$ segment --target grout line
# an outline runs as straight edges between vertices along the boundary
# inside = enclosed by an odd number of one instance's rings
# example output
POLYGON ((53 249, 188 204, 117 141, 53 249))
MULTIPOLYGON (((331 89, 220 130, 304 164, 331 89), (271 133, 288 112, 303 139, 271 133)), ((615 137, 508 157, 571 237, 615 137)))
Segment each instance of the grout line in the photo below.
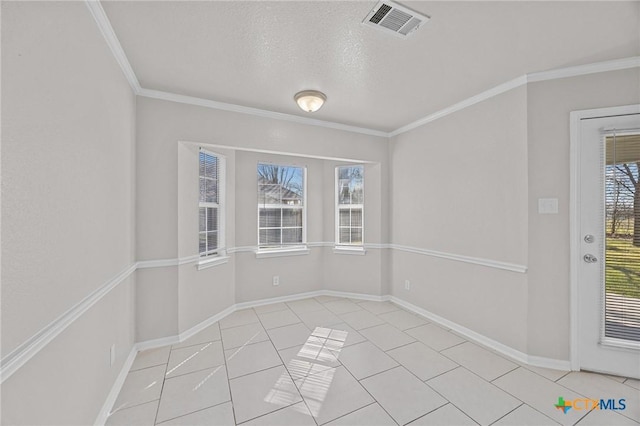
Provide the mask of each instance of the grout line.
POLYGON ((184 346, 174 348, 173 346, 179 345, 182 343, 178 343, 170 345, 169 346, 171 347, 171 351, 184 349, 191 348, 195 346, 204 345, 214 343, 220 341, 221 341, 221 337, 220 339, 207 341, 203 342, 195 343, 184 346))
MULTIPOLYGON (((346 366, 344 366, 345 370, 358 384, 373 400, 375 404, 376 402, 386 414, 397 424, 399 424, 395 419, 379 402, 360 381, 352 374, 346 366)), ((371 377, 375 375, 376 374, 369 376, 367 377, 371 377)), ((362 407, 358 409, 365 408, 363 407, 362 407)), ((354 412, 358 410, 354 410, 353 412, 354 412)), ((363 379, 360 380, 364 380, 364 377, 363 379)), ((390 370, 385 370, 388 371, 390 370)))
MULTIPOLYGON (((410 420, 409 422, 405 423, 405 426, 409 425, 413 422, 430 414, 446 406, 447 405, 453 405, 449 400, 443 397, 444 400, 447 401, 446 403, 433 409, 430 411, 420 416, 410 420)), ((471 417, 467 415, 470 419, 476 423, 471 417)), ((463 414, 465 414, 466 415, 467 414, 463 412, 463 414)))
MULTIPOLYGON (((571 373, 571 371, 567 371, 567 372, 557 379, 555 380, 552 381, 554 382, 558 383, 557 382, 571 373)), ((529 371, 531 371, 530 369, 529 371)), ((544 377, 543 375, 542 377, 544 377)))
POLYGON ((237 424, 235 410, 235 406, 233 402, 233 395, 231 391, 229 373, 226 356, 225 354, 224 343, 222 339, 222 329, 220 325, 219 321, 217 322, 221 337, 221 347, 223 358, 227 380, 227 387, 229 394, 229 401, 231 402, 231 406, 233 419, 234 424, 237 424))
POLYGON ((108 416, 107 418, 111 417, 113 415, 121 412, 126 411, 132 408, 138 407, 143 405, 148 404, 155 402, 158 402, 159 405, 159 398, 148 401, 137 403, 121 408, 120 408, 116 411, 111 411, 108 416))
POLYGON ((517 364, 515 367, 504 373, 488 381, 491 383, 492 383, 497 380, 516 370, 516 369, 520 367, 517 364))
MULTIPOLYGON (((392 358, 392 360, 398 364, 380 371, 378 371, 367 376, 363 377, 360 379, 355 379, 359 381, 359 382, 368 379, 372 377, 389 371, 399 367, 405 367, 395 361, 396 360, 392 358)), ((345 368, 347 368, 348 369, 349 368, 345 366, 345 368)))
POLYGON ((489 424, 492 425, 496 423, 516 410, 525 405, 521 400, 521 404, 516 407, 494 421, 489 424))
POLYGON ((183 373, 172 375, 168 377, 165 376, 165 380, 170 380, 175 378, 184 376, 190 374, 200 372, 207 370, 214 369, 223 365, 225 364, 218 364, 211 366, 183 373))
POLYGON ((174 417, 167 419, 160 423, 155 424, 159 426, 169 421, 177 419, 196 413, 216 407, 217 407, 224 404, 231 403, 231 400, 227 400, 210 406, 199 409, 196 410, 176 417, 174 417))
MULTIPOLYGON (((159 399, 158 405, 156 410, 156 414, 154 418, 154 425, 157 424, 159 412, 159 409, 162 401, 162 397, 166 380, 167 380, 166 376, 168 368, 168 364, 170 357, 170 353, 162 377, 162 384, 159 399)), ((170 352, 171 354, 171 350, 170 348, 170 352)))
POLYGON ((258 373, 277 368, 281 366, 285 366, 284 365, 281 361, 281 364, 275 365, 268 367, 262 368, 258 370, 252 371, 248 373, 244 373, 244 374, 238 376, 234 376, 233 378, 228 377, 229 381, 238 379, 254 374, 258 373))
POLYGON ((133 370, 128 370, 130 371, 126 374, 128 375, 133 372, 137 372, 153 368, 162 366, 163 365, 167 365, 168 363, 168 359, 167 362, 149 366, 143 367, 133 370))
MULTIPOLYGON (((446 348, 439 350, 434 349, 436 348, 431 348, 435 350, 437 351, 435 352, 441 353, 445 351, 462 345, 466 343, 470 343, 471 342, 465 339, 463 342, 460 342, 446 348)), ((445 356, 447 355, 442 354, 445 356)), ((428 343, 427 346, 429 346, 428 343)))
POLYGON ((460 364, 456 363, 456 367, 438 374, 429 378, 425 380, 422 380, 426 385, 428 381, 429 381, 436 378, 453 371, 457 369, 462 367, 460 364))
POLYGON ((407 346, 411 345, 415 343, 421 343, 417 340, 414 340, 414 341, 406 343, 396 347, 388 349, 389 350, 383 350, 383 351, 386 355, 388 351, 389 352, 398 349, 403 348, 407 346))
POLYGON ((354 410, 348 412, 326 422, 324 424, 336 421, 337 420, 347 416, 356 412, 360 410, 375 404, 377 404, 377 402, 374 398, 374 402, 372 402, 368 404, 354 410))
POLYGON ((236 423, 236 426, 243 425, 247 423, 264 417, 278 412, 291 407, 300 403, 304 401, 299 401, 289 405, 283 406, 280 407, 273 411, 259 415, 250 419, 244 420, 244 421, 240 423, 236 423))

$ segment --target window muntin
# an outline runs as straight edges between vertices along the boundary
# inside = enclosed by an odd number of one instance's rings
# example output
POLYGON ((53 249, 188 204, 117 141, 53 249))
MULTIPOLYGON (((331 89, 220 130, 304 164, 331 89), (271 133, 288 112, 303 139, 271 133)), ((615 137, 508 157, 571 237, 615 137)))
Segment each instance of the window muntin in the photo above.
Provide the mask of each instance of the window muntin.
POLYGON ((301 167, 259 163, 257 168, 258 180, 258 248, 282 248, 302 245, 306 243, 305 232, 305 168, 301 167))
POLYGON ((363 246, 364 238, 363 232, 364 198, 364 168, 361 164, 354 166, 340 166, 336 168, 336 244, 340 246, 363 246))
POLYGON ((200 189, 199 196, 199 253, 201 257, 219 254, 219 251, 223 244, 222 231, 222 204, 221 183, 223 163, 223 159, 219 156, 200 148, 199 155, 199 185, 200 189))

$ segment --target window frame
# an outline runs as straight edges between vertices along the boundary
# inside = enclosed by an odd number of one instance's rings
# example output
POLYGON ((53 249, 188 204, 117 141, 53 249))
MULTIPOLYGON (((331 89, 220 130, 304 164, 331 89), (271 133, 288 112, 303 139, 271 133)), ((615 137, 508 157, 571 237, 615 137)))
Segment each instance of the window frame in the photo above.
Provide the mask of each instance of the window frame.
POLYGON ((365 254, 365 179, 365 169, 364 164, 348 164, 346 165, 340 165, 335 167, 335 180, 334 189, 335 195, 334 218, 335 222, 334 237, 334 253, 345 254, 365 254), (353 167, 362 167, 362 204, 340 204, 340 169, 353 167), (357 244, 340 242, 340 210, 346 208, 355 208, 361 209, 361 216, 362 224, 361 228, 362 242, 357 244))
POLYGON ((226 156, 208 150, 203 147, 199 147, 198 154, 198 189, 200 184, 200 153, 217 158, 217 187, 218 203, 200 201, 200 193, 198 193, 198 269, 202 269, 200 265, 206 265, 213 266, 224 262, 220 261, 226 259, 226 234, 225 230, 226 222, 226 156), (201 208, 215 208, 217 212, 217 248, 201 252, 199 247, 200 235, 209 231, 205 229, 204 231, 200 229, 200 221, 199 216, 201 208))
MULTIPOLYGON (((307 243, 307 165, 301 165, 263 161, 258 161, 256 165, 256 193, 257 197, 256 210, 256 238, 257 244, 256 255, 258 258, 267 257, 274 257, 304 254, 309 254, 307 243), (302 241, 298 244, 284 245, 267 247, 260 244, 260 215, 261 205, 259 201, 260 197, 260 187, 258 169, 260 165, 271 165, 281 167, 296 168, 302 170, 302 188, 303 190, 301 211, 302 209, 302 241)), ((281 223, 280 229, 283 229, 282 224, 282 216, 281 223)), ((282 206, 280 204, 275 206, 282 206)))

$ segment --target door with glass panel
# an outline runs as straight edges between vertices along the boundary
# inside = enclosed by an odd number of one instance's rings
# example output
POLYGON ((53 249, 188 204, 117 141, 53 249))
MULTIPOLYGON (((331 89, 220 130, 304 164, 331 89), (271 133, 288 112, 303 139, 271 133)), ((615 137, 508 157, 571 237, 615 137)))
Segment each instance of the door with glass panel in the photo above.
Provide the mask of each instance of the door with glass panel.
POLYGON ((579 252, 573 254, 580 256, 578 265, 579 349, 579 363, 581 369, 631 377, 640 378, 640 109, 629 106, 631 113, 605 117, 583 118, 579 124, 578 200, 579 218, 579 252))

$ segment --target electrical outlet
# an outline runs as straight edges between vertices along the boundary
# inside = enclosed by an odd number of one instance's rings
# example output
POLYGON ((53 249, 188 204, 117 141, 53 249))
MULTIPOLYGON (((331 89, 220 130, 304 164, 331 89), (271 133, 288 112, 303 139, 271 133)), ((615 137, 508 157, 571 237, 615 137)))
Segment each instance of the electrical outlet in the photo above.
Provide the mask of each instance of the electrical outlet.
POLYGON ((405 290, 410 290, 411 286, 411 284, 409 280, 405 280, 405 290))
POLYGON ((112 344, 110 348, 110 366, 113 366, 115 362, 116 356, 116 351, 115 344, 112 344))
POLYGON ((273 286, 278 286, 279 284, 279 276, 273 276, 273 286))

